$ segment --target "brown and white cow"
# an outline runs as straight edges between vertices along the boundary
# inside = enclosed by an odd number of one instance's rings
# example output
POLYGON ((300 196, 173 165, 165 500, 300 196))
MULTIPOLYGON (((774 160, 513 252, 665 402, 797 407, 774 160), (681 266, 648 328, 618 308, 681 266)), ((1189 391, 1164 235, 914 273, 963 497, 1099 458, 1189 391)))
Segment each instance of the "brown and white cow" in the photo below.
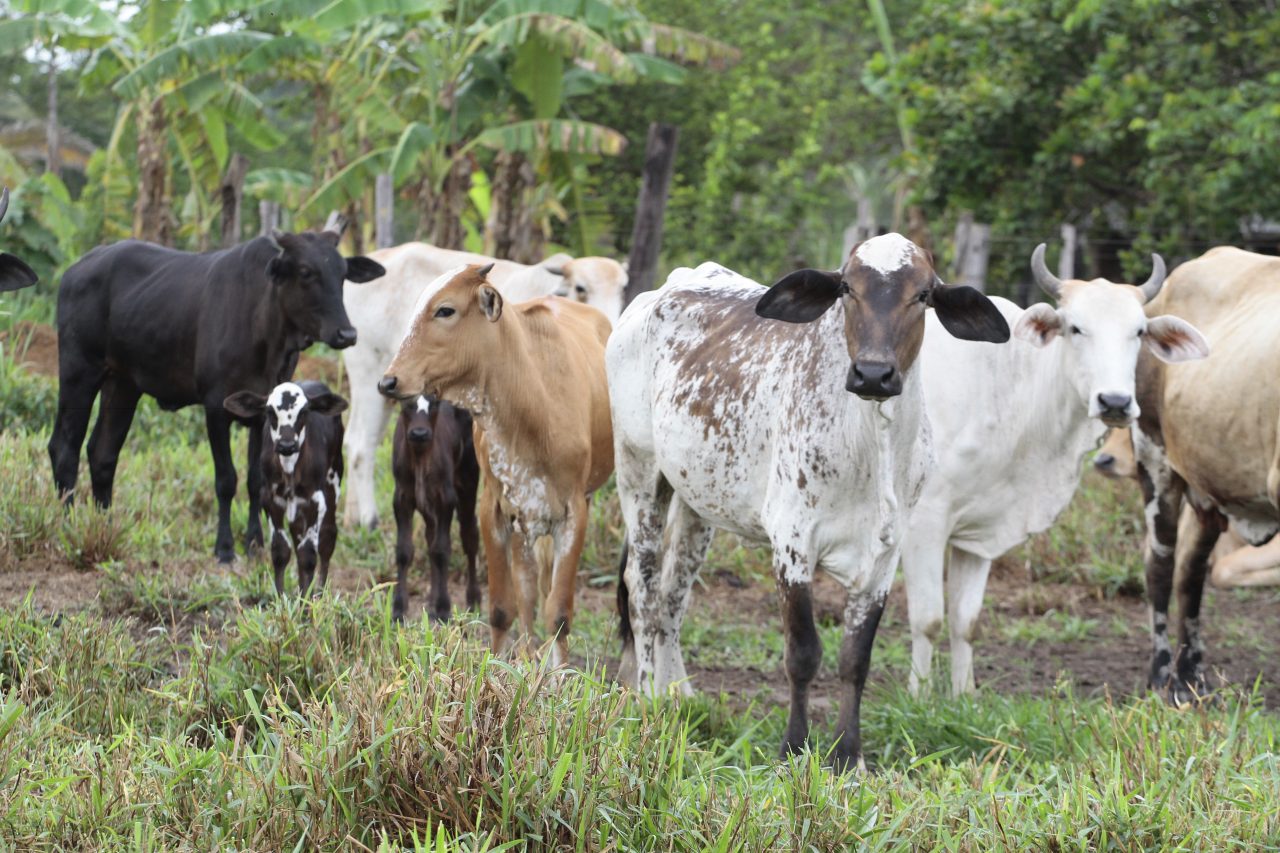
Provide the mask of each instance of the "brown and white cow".
POLYGON ((927 306, 933 305, 946 331, 966 340, 1006 342, 1011 330, 991 300, 972 288, 943 286, 925 253, 900 234, 888 234, 858 244, 840 271, 797 270, 768 289, 714 263, 674 271, 662 288, 635 298, 609 341, 607 360, 614 421, 618 492, 630 540, 619 599, 625 648, 619 678, 651 694, 689 689, 679 635, 691 588, 716 526, 772 546, 774 574, 781 594, 791 706, 782 752, 802 750, 808 734, 807 697, 823 654, 813 617, 812 578, 821 568, 846 588, 840 657, 841 702, 835 760, 841 768, 861 762, 860 704, 874 637, 899 557, 904 519, 916 500, 934 455, 917 360, 923 339, 927 306))
POLYGON ((1272 379, 1280 362, 1280 341, 1275 332, 1280 310, 1280 259, 1220 246, 1181 266, 1171 275, 1160 296, 1147 305, 1147 314, 1174 313, 1195 324, 1212 343, 1212 355, 1203 361, 1169 366, 1145 355, 1139 362, 1139 403, 1142 409, 1134 435, 1139 481, 1146 507, 1148 533, 1146 568, 1153 646, 1148 683, 1176 703, 1188 702, 1206 690, 1200 611, 1208 557, 1229 521, 1250 545, 1266 544, 1280 529, 1280 386, 1272 379), (1176 579, 1180 627, 1176 657, 1168 635, 1168 611, 1175 580, 1175 555, 1180 550, 1186 555, 1176 579), (1188 524, 1178 527, 1184 500, 1194 509, 1188 524))
POLYGON ((392 444, 392 467, 395 484, 393 503, 397 532, 396 554, 397 578, 393 602, 393 618, 402 621, 408 606, 407 572, 414 559, 413 530, 415 512, 423 517, 431 571, 429 614, 433 620, 448 621, 452 610, 447 577, 451 546, 451 526, 455 511, 458 517, 460 537, 467 564, 466 602, 469 609, 478 609, 481 601, 477 576, 478 534, 476 505, 480 474, 473 441, 473 422, 469 412, 442 401, 421 396, 403 401, 392 444))
MULTIPOLYGON (((1210 567, 1209 582, 1221 589, 1239 587, 1280 585, 1280 536, 1274 537, 1267 543, 1257 546, 1247 544, 1232 524, 1222 533, 1209 558, 1210 567)), ((1093 460, 1093 469, 1110 478, 1137 478, 1137 466, 1130 429, 1114 429, 1109 431, 1093 460)), ((1190 531, 1195 523, 1194 510, 1190 505, 1185 505, 1179 523, 1179 547, 1175 556, 1175 564, 1183 564, 1183 553, 1191 538, 1182 534, 1184 530, 1190 531)))
POLYGON ((377 521, 374 497, 374 457, 390 415, 390 405, 377 393, 377 383, 407 334, 420 293, 443 274, 470 264, 493 264, 486 278, 509 305, 558 293, 601 310, 612 323, 620 314, 627 275, 623 266, 612 259, 600 257, 572 258, 561 253, 532 266, 465 252, 444 249, 424 243, 409 243, 375 252, 371 256, 384 265, 388 273, 371 288, 345 287, 344 299, 349 316, 361 333, 356 345, 342 352, 351 387, 351 411, 345 440, 350 474, 344 513, 347 524, 375 525, 377 521))
POLYGON ((426 393, 470 410, 476 422, 476 449, 485 481, 479 519, 487 561, 493 648, 502 652, 517 609, 527 632, 533 635, 538 596, 544 597, 544 624, 554 639, 552 664, 566 660, 578 564, 584 541, 590 493, 603 484, 613 470, 613 443, 603 355, 611 324, 598 310, 556 296, 510 305, 488 280, 489 266, 471 265, 441 276, 421 293, 408 334, 378 387, 383 394, 405 400, 426 393))
POLYGON ((276 386, 267 397, 245 390, 229 395, 223 403, 230 415, 251 423, 263 418, 261 464, 264 478, 260 503, 268 515, 270 548, 277 594, 284 594, 284 572, 290 557, 289 535, 297 559, 300 595, 319 593, 326 583, 329 563, 336 544, 336 507, 343 473, 341 412, 347 408, 347 401, 316 380, 297 383, 287 381, 276 386))

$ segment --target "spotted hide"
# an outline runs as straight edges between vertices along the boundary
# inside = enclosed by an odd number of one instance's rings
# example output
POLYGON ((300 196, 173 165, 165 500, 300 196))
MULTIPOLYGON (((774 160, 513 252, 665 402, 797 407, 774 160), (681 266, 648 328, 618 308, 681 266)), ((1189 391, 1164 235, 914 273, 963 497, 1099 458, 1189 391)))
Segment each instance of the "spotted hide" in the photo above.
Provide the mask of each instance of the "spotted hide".
POLYGON ((1280 259, 1220 246, 1176 269, 1160 295, 1147 306, 1147 314, 1174 313, 1194 323, 1212 343, 1213 354, 1203 361, 1170 365, 1144 354, 1139 363, 1139 399, 1142 410, 1133 437, 1147 520, 1146 572, 1153 644, 1148 683, 1176 703, 1188 702, 1205 693, 1205 645, 1202 630, 1201 603, 1209 556, 1228 521, 1250 545, 1264 545, 1280 530, 1280 394, 1271 378, 1280 366, 1280 340, 1275 333, 1276 316, 1280 316, 1280 259), (1169 637, 1169 601, 1176 585, 1180 623, 1176 651, 1169 637), (1186 525, 1178 526, 1184 502, 1194 509, 1186 525))
POLYGON ((908 522, 902 557, 912 637, 911 689, 914 693, 931 675, 933 644, 943 627, 944 609, 950 636, 951 688, 956 695, 974 690, 972 641, 992 560, 1033 534, 1049 527, 1074 494, 1084 455, 1095 447, 1108 425, 1128 424, 1136 414, 1135 369, 1142 346, 1164 357, 1186 359, 1205 355, 1198 331, 1177 317, 1147 317, 1142 306, 1164 281, 1163 262, 1156 256, 1152 276, 1140 287, 1100 279, 1060 281, 1046 270, 1043 243, 1032 256, 1032 272, 1054 302, 1037 304, 1024 310, 1001 298, 993 299, 1013 328, 1015 340, 1005 347, 976 347, 949 336, 933 316, 927 322, 922 360, 925 403, 935 432, 936 465, 908 522))
POLYGON ((300 595, 319 592, 326 583, 329 563, 336 544, 336 508, 343 474, 341 413, 348 403, 319 382, 308 381, 300 383, 286 382, 275 387, 266 398, 247 390, 228 395, 223 405, 230 414, 251 424, 264 418, 261 463, 264 474, 261 502, 268 518, 269 542, 277 594, 283 595, 285 570, 292 550, 297 556, 300 595))
POLYGON ((361 330, 359 343, 343 352, 344 364, 351 381, 352 407, 346 438, 346 453, 351 471, 343 516, 348 524, 377 525, 374 495, 374 457, 392 411, 389 403, 377 393, 377 384, 408 332, 415 313, 415 305, 425 288, 443 274, 473 264, 493 264, 487 278, 508 303, 518 303, 557 293, 599 309, 611 322, 617 319, 622 307, 622 297, 627 278, 624 268, 615 260, 599 257, 572 258, 561 253, 531 267, 470 253, 443 249, 423 243, 410 243, 372 253, 372 257, 387 268, 387 276, 371 286, 345 287, 344 300, 353 323, 361 330))
POLYGON ((566 661, 578 565, 584 541, 590 494, 606 481, 613 469, 613 447, 603 350, 611 328, 607 319, 596 309, 554 296, 508 306, 487 277, 489 267, 473 265, 442 275, 422 293, 415 308, 412 327, 378 387, 383 394, 402 400, 428 394, 469 410, 475 421, 475 447, 485 484, 478 511, 488 570, 490 617, 494 651, 503 652, 517 608, 527 634, 532 636, 540 598, 545 628, 554 640, 550 656, 553 665, 566 661))
POLYGON ((768 290, 715 263, 675 270, 662 289, 639 296, 622 316, 608 346, 607 361, 614 422, 618 489, 629 539, 621 596, 624 648, 620 678, 650 694, 690 690, 679 638, 691 588, 715 527, 772 545, 774 571, 781 597, 792 705, 782 751, 800 750, 808 737, 807 695, 822 657, 813 617, 812 577, 821 567, 845 587, 844 634, 840 656, 841 704, 835 760, 842 768, 861 762, 859 707, 873 640, 898 558, 903 516, 916 500, 932 451, 916 362, 928 304, 942 305, 948 329, 971 340, 1008 340, 1008 326, 989 300, 971 288, 942 286, 923 251, 896 233, 858 245, 841 272, 798 271, 768 290))

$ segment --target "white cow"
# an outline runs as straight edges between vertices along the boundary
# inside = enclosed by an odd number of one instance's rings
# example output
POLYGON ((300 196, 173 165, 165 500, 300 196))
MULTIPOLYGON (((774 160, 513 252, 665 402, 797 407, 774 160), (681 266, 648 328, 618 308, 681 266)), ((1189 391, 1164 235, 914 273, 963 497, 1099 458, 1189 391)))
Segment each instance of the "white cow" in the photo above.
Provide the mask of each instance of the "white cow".
POLYGON ((991 561, 1035 533, 1048 528, 1074 494, 1085 454, 1097 447, 1107 427, 1127 425, 1140 414, 1135 395, 1135 371, 1140 347, 1145 345, 1165 361, 1204 357, 1203 338, 1187 323, 1173 316, 1146 318, 1142 305, 1158 292, 1164 279, 1164 262, 1155 255, 1152 277, 1140 287, 1103 280, 1061 282, 1047 270, 1042 243, 1032 255, 1034 278, 1058 304, 1039 303, 1024 311, 1005 299, 994 298, 1018 340, 1003 348, 960 346, 931 317, 927 323, 922 358, 925 401, 934 430, 937 465, 911 515, 902 556, 912 637, 912 692, 930 677, 934 641, 943 627, 944 597, 950 636, 952 690, 957 694, 974 690, 972 635, 982 602, 991 561))
POLYGON ((769 290, 714 263, 675 271, 662 289, 639 296, 623 315, 609 341, 606 358, 613 417, 617 485, 630 544, 618 596, 625 644, 620 679, 650 693, 689 688, 678 637, 690 590, 715 526, 772 546, 775 575, 782 597, 791 711, 782 751, 801 750, 807 737, 807 692, 822 657, 812 613, 811 582, 815 569, 823 568, 847 589, 840 673, 843 684, 836 762, 842 768, 860 761, 859 707, 874 635, 898 559, 902 517, 915 501, 932 454, 919 373, 912 368, 921 343, 927 304, 935 304, 950 332, 972 340, 1008 340, 1008 326, 989 300, 971 288, 942 286, 923 252, 901 235, 889 234, 859 244, 840 273, 804 270, 788 275, 769 290))
POLYGON ((573 258, 564 254, 555 255, 532 267, 470 253, 443 249, 422 243, 409 243, 370 254, 388 271, 374 286, 344 286, 344 300, 349 318, 359 333, 357 344, 342 352, 350 384, 351 409, 345 442, 346 463, 350 466, 349 485, 344 511, 345 521, 373 527, 377 522, 374 494, 374 456, 391 414, 391 404, 377 392, 377 384, 409 330, 416 300, 425 287, 445 273, 473 264, 494 264, 487 278, 513 304, 552 294, 561 295, 598 308, 613 323, 620 315, 627 276, 622 264, 604 257, 573 258))

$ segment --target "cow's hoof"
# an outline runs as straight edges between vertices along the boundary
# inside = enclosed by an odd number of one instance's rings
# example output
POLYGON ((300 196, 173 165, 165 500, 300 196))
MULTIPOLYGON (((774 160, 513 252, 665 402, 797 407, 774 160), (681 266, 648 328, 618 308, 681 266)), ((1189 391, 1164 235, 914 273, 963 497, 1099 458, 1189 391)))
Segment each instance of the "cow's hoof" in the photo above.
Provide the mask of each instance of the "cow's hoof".
POLYGON ((451 607, 447 609, 434 609, 429 612, 429 620, 432 625, 443 625, 449 623, 452 617, 451 607))
POLYGON ((1188 708, 1201 707, 1217 703, 1218 698, 1214 691, 1210 690, 1202 679, 1184 680, 1180 679, 1170 682, 1164 693, 1167 702, 1175 708, 1188 708))
POLYGON ((862 756, 855 754, 843 754, 837 749, 833 755, 829 766, 832 773, 837 775, 852 774, 859 777, 866 776, 870 772, 862 756))
POLYGON ((228 567, 234 564, 236 560, 236 555, 233 548, 219 549, 215 550, 215 556, 217 563, 221 566, 228 567))

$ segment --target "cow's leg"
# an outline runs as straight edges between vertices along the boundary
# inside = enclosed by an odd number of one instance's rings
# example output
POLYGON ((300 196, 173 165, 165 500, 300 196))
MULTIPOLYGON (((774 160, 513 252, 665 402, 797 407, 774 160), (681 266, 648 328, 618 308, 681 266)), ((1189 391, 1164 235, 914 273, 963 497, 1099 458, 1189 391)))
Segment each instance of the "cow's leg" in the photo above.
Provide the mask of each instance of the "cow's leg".
POLYGON ((99 366, 83 367, 85 360, 65 352, 60 357, 60 374, 57 412, 48 447, 53 476, 59 498, 70 505, 78 476, 80 452, 83 445, 94 400, 103 382, 103 368, 99 366))
POLYGON ((437 508, 433 521, 428 521, 425 531, 431 572, 431 589, 430 598, 431 617, 445 623, 452 617, 452 606, 448 586, 448 572, 451 549, 451 538, 450 531, 453 515, 453 508, 447 503, 437 508))
POLYGON ((111 374, 102 384, 98 418, 88 441, 88 456, 93 495, 96 503, 103 508, 109 507, 112 501, 114 478, 121 449, 129 431, 141 393, 137 387, 128 377, 111 374))
POLYGON ((402 623, 407 612, 409 596, 407 581, 407 574, 414 560, 413 528, 414 514, 416 509, 412 489, 403 487, 397 482, 393 498, 393 511, 397 533, 395 554, 397 577, 393 598, 393 619, 402 623))
POLYGON ((479 547, 479 532, 477 524, 476 503, 478 470, 473 474, 463 471, 459 477, 457 483, 459 532, 463 551, 467 560, 466 602, 468 609, 478 611, 481 605, 481 594, 477 574, 477 562, 479 547))
POLYGON ((292 551, 285 533, 283 514, 275 506, 269 506, 268 511, 268 530, 275 588, 278 596, 284 596, 284 576, 292 551))
POLYGON ((842 695, 834 760, 835 768, 841 772, 854 768, 863 769, 860 729, 860 705, 870 664, 874 639, 883 611, 892 577, 893 560, 888 571, 881 572, 884 581, 869 585, 867 589, 850 592, 847 598, 844 616, 844 630, 840 652, 839 671, 842 695))
POLYGON ((651 620, 652 635, 645 644, 653 649, 655 690, 665 691, 673 684, 684 695, 692 695, 693 691, 683 660, 681 630, 687 610, 692 587, 703 564, 714 530, 678 497, 673 497, 667 515, 665 535, 667 545, 662 557, 658 597, 659 607, 655 618, 651 620))
POLYGON ((312 588, 317 562, 317 551, 315 543, 305 539, 296 550, 296 554, 299 582, 299 598, 306 598, 314 592, 312 588))
POLYGON ((568 638, 571 628, 574 609, 577 573, 585 538, 589 507, 588 500, 579 494, 569 504, 567 517, 557 528, 553 537, 554 549, 551 583, 543 605, 544 626, 553 640, 551 665, 558 666, 568 663, 568 638))
POLYGON ((499 654, 505 650, 510 629, 517 611, 516 597, 511 578, 510 560, 511 529, 508 521, 501 512, 494 490, 501 487, 495 483, 485 489, 479 516, 480 530, 484 544, 489 592, 491 639, 493 654, 499 654))
POLYGON ((913 511, 911 529, 902 550, 902 563, 912 644, 912 666, 909 678, 909 688, 912 695, 919 695, 922 687, 927 690, 931 682, 934 646, 942 632, 945 608, 944 591, 944 568, 949 531, 945 530, 942 516, 921 505, 913 511))
POLYGON ((1200 630, 1200 611, 1205 580, 1208 573, 1208 559, 1220 534, 1226 525, 1226 520, 1215 509, 1194 507, 1194 512, 1186 513, 1179 529, 1180 547, 1177 554, 1179 569, 1175 571, 1180 619, 1179 647, 1175 665, 1176 679, 1171 687, 1171 700, 1179 705, 1194 701, 1207 693, 1203 667, 1204 645, 1200 630))
POLYGON ((263 426, 262 419, 257 419, 248 425, 249 434, 246 467, 246 475, 249 503, 247 523, 244 542, 246 554, 252 553, 263 546, 263 535, 261 526, 263 473, 261 459, 263 435, 263 426))
POLYGON ((538 602, 539 572, 540 566, 550 562, 550 539, 544 537, 534 538, 514 529, 511 534, 510 561, 519 615, 525 638, 531 647, 537 636, 536 618, 538 602), (544 559, 540 561, 536 552, 539 548, 543 549, 544 559))
POLYGON ((368 382, 359 382, 353 373, 350 391, 351 413, 344 437, 345 458, 348 468, 347 480, 349 484, 344 509, 344 520, 347 525, 358 524, 372 528, 377 526, 378 520, 375 496, 375 464, 376 452, 390 415, 392 405, 376 390, 377 376, 368 382))
POLYGON ((785 645, 784 662, 790 685, 790 707, 788 721, 781 747, 782 756, 802 751, 806 744, 809 729, 807 707, 809 687, 818 670, 822 656, 821 642, 814 622, 812 600, 812 567, 804 564, 805 556, 791 548, 779 549, 775 543, 774 560, 774 571, 781 597, 785 645))
POLYGON ((215 545, 215 556, 220 563, 231 563, 235 557, 235 553, 230 520, 231 504, 237 489, 237 477, 230 449, 230 418, 224 409, 217 407, 206 407, 206 428, 215 470, 215 491, 218 503, 218 518, 215 545))
POLYGON ((1147 532, 1145 562, 1153 647, 1148 683, 1152 689, 1163 691, 1169 686, 1172 673, 1172 650, 1168 634, 1168 613, 1173 581, 1178 521, 1185 485, 1169 466, 1160 447, 1139 430, 1134 430, 1135 455, 1138 463, 1138 478, 1144 501, 1147 532))
POLYGON ((327 583, 328 569, 332 555, 336 547, 337 529, 337 489, 325 489, 327 501, 324 516, 317 521, 319 527, 318 560, 318 570, 313 594, 318 595, 323 591, 327 583))
POLYGON ((616 478, 618 494, 627 531, 626 551, 620 570, 618 597, 620 624, 623 647, 618 676, 620 682, 645 692, 658 693, 664 692, 667 684, 657 682, 658 639, 662 614, 659 575, 659 560, 668 510, 673 494, 670 486, 650 460, 627 448, 616 454, 616 478))
POLYGON ((950 639, 952 693, 956 696, 973 692, 975 688, 972 640, 983 602, 991 561, 952 547, 950 551, 947 569, 947 602, 950 639))

